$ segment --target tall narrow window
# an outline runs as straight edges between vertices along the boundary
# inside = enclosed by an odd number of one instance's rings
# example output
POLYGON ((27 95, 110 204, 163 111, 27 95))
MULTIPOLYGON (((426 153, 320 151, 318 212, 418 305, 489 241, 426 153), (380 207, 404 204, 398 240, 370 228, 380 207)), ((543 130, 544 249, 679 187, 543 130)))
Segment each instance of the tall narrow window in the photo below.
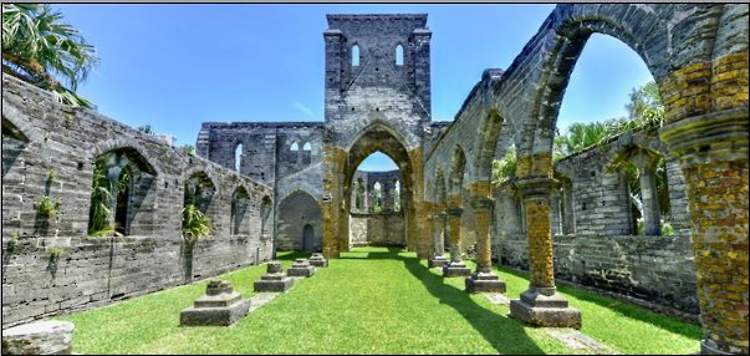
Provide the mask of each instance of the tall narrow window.
POLYGON ((395 52, 395 64, 398 66, 402 66, 403 64, 403 56, 404 56, 403 52, 403 48, 400 44, 396 47, 395 52))
POLYGON ((234 167, 237 172, 240 172, 241 168, 241 163, 243 151, 243 143, 242 145, 241 143, 236 146, 235 151, 235 167, 234 167))
POLYGON ((352 66, 359 66, 360 62, 360 52, 359 47, 358 45, 354 45, 352 48, 351 52, 352 58, 352 66))
POLYGON ((302 147, 302 163, 306 165, 310 164, 311 162, 311 144, 307 141, 302 147))

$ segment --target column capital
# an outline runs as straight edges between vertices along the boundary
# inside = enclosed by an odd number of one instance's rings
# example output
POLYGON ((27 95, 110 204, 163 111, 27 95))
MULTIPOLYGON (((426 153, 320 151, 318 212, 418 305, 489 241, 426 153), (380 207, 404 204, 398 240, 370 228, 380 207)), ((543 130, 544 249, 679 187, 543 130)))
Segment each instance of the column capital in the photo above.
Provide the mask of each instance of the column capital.
POLYGON ((554 179, 546 177, 529 177, 517 179, 514 184, 518 189, 524 200, 548 199, 550 192, 556 181, 554 179))
POLYGON ((660 138, 667 143, 669 149, 673 156, 680 158, 682 164, 690 165, 726 161, 731 161, 747 159, 748 155, 748 131, 749 127, 748 114, 748 105, 740 107, 686 118, 660 128, 660 138))
POLYGON ((489 198, 485 197, 476 197, 471 200, 471 204, 473 209, 476 210, 490 210, 493 208, 494 204, 494 199, 489 198))

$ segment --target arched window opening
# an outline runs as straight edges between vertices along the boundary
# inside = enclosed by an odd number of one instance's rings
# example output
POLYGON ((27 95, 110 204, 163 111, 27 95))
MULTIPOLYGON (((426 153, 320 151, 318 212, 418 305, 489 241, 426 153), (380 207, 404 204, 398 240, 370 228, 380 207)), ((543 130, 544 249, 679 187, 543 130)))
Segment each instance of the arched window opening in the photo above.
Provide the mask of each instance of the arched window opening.
POLYGON ((625 182, 628 194, 632 231, 638 235, 674 235, 674 230, 671 224, 671 205, 666 163, 663 156, 644 152, 638 148, 626 161, 620 162, 617 166, 625 182))
POLYGON ((136 150, 129 148, 121 148, 104 153, 97 157, 93 165, 93 174, 91 200, 89 215, 88 234, 94 236, 145 234, 153 233, 153 216, 154 192, 156 188, 156 174, 154 170, 148 163, 136 150))
POLYGON ((241 170, 242 162, 242 158, 244 153, 243 148, 243 144, 239 143, 235 148, 234 161, 235 165, 234 166, 235 171, 240 172, 241 170))
POLYGON ((299 146, 297 142, 296 141, 291 144, 290 149, 292 151, 299 151, 299 146))
POLYGON ((359 66, 360 62, 360 49, 358 45, 354 45, 352 48, 351 53, 352 56, 351 61, 351 65, 354 66, 359 66))
MULTIPOLYGON (((557 132, 553 146, 554 166, 575 161, 576 155, 584 151, 598 152, 596 148, 614 144, 617 137, 629 132, 639 132, 656 135, 662 121, 664 110, 658 88, 646 63, 640 55, 624 42, 612 36, 596 33, 589 37, 569 38, 572 44, 566 53, 560 53, 560 58, 548 83, 563 83, 551 88, 540 101, 544 103, 559 102, 559 111, 550 107, 541 108, 546 113, 544 120, 552 124, 547 130, 557 132), (601 73, 610 73, 607 81, 600 81, 601 73), (616 73, 609 71, 614 62, 619 69, 616 73)), ((668 196, 666 189, 658 189, 657 176, 658 164, 646 170, 630 161, 634 152, 626 152, 617 170, 604 170, 592 159, 590 164, 582 165, 579 173, 569 177, 572 181, 563 186, 560 197, 561 223, 559 227, 562 233, 595 230, 605 235, 639 234, 660 235, 661 216, 658 195, 668 196), (610 211, 606 219, 600 217, 601 208, 610 211), (569 223, 572 218, 576 224, 569 223)), ((662 205, 668 210, 668 197, 662 205)))
POLYGON ((365 190, 362 178, 360 176, 355 182, 354 193, 355 191, 355 208, 359 211, 361 211, 364 207, 364 196, 365 190))
POLYGON ((394 180, 394 184, 393 203, 393 210, 397 212, 401 210, 401 194, 400 181, 398 180, 394 180))
POLYGON ((373 185, 372 197, 371 202, 372 200, 371 213, 378 213, 382 212, 383 208, 382 199, 383 194, 382 193, 382 186, 380 182, 375 182, 373 185))
POLYGON ((184 207, 191 205, 198 209, 201 213, 205 214, 208 213, 211 203, 216 192, 216 189, 213 183, 206 173, 202 172, 198 172, 189 177, 184 184, 184 207))
POLYGON ((311 162, 311 153, 312 147, 310 143, 311 142, 307 142, 303 145, 302 150, 302 163, 306 165, 310 164, 311 162))
POLYGON ((395 53, 395 63, 397 66, 401 66, 403 65, 404 57, 403 48, 400 44, 396 46, 395 53))
POLYGON ((267 240, 271 238, 271 233, 270 229, 271 221, 272 202, 269 196, 264 196, 262 200, 260 211, 261 227, 261 240, 267 240))
POLYGON ((240 186, 236 190, 232 196, 230 218, 230 227, 232 236, 233 235, 247 234, 247 228, 245 222, 246 221, 245 217, 250 205, 249 196, 246 190, 240 186))

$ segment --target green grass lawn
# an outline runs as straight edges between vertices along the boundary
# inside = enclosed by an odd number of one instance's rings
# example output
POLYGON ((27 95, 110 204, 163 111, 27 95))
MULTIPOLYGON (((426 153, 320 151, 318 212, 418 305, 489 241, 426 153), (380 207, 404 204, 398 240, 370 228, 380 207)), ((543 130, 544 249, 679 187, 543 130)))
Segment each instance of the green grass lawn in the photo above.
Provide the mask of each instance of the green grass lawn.
MULTIPOLYGON (((330 262, 330 267, 321 269, 311 278, 299 281, 292 290, 252 313, 232 327, 179 327, 179 313, 204 292, 205 281, 119 302, 108 306, 61 317, 75 323, 74 352, 82 353, 570 353, 565 346, 546 335, 543 329, 528 327, 507 317, 508 307, 491 304, 483 295, 468 295, 463 290, 463 278, 443 279, 437 269, 427 271, 425 263, 417 261, 414 254, 381 248, 358 248, 330 262)), ((632 305, 572 288, 560 288, 572 304, 583 312, 583 332, 624 353, 691 353, 699 350, 700 328, 632 305)), ((252 295, 252 282, 261 276, 266 266, 251 266, 224 275, 245 298, 252 295)), ((500 268, 498 272, 508 285, 508 296, 515 299, 529 285, 525 276, 500 268)), ((288 266, 297 255, 281 253, 279 257, 288 266)))

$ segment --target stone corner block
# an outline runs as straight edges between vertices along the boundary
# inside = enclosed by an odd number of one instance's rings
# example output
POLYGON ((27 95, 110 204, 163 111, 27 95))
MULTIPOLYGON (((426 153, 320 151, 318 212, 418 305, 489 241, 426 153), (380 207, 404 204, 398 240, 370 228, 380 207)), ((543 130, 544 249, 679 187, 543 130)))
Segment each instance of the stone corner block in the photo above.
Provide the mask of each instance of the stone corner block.
POLYGON ((498 276, 493 273, 475 273, 465 280, 465 287, 467 292, 472 293, 504 293, 506 290, 506 286, 505 282, 499 279, 498 276))
POLYGON ((73 323, 65 321, 53 320, 43 320, 20 325, 2 331, 2 349, 3 354, 16 355, 39 354, 71 354, 72 350, 72 339, 74 328, 73 323))
POLYGON ((570 327, 576 329, 581 329, 581 315, 579 310, 569 307, 567 301, 560 295, 556 292, 550 295, 546 295, 533 290, 528 290, 522 294, 520 300, 511 300, 510 305, 510 316, 531 325, 546 327, 570 327))

